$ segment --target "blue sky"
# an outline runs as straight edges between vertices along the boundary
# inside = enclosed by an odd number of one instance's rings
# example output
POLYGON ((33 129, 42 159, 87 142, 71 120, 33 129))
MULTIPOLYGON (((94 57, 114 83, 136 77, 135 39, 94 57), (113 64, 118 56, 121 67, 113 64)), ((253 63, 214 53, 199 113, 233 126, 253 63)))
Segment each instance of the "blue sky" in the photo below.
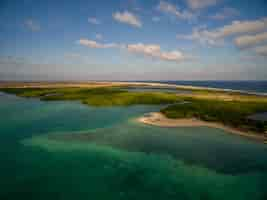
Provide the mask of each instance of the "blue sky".
POLYGON ((215 80, 267 80, 267 2, 263 0, 237 0, 233 1, 227 0, 113 0, 106 1, 102 0, 53 1, 24 0, 0 0, 0 80, 215 80))

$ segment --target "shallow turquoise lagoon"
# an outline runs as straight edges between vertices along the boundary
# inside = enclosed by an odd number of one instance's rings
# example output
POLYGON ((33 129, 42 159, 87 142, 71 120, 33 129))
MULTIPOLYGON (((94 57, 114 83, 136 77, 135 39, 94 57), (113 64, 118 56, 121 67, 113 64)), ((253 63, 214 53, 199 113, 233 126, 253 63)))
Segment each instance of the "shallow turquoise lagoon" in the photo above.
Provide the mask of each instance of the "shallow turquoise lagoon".
POLYGON ((220 130, 203 127, 199 128, 162 128, 149 126, 137 123, 135 118, 145 113, 158 110, 159 106, 142 106, 99 108, 86 106, 76 102, 42 102, 36 99, 26 99, 0 93, 0 199, 97 199, 124 199, 128 200, 135 199, 189 199, 228 199, 250 199, 267 199, 267 146, 220 130))

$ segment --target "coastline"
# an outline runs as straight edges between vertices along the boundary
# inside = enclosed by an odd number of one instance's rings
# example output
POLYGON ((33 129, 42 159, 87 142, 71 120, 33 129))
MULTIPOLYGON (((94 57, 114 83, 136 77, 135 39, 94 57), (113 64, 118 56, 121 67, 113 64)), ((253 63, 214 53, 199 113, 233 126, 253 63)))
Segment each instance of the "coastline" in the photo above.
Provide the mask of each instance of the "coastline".
POLYGON ((227 126, 217 122, 207 122, 193 118, 172 119, 165 117, 162 113, 158 112, 151 112, 144 116, 137 118, 136 121, 137 121, 144 124, 162 127, 167 127, 171 128, 178 127, 198 127, 205 126, 207 127, 221 129, 232 134, 238 135, 244 137, 255 140, 260 141, 267 144, 267 137, 263 135, 257 135, 253 133, 249 133, 249 132, 234 128, 227 126))
POLYGON ((215 92, 230 92, 240 94, 242 94, 260 96, 266 97, 267 93, 250 92, 248 91, 240 90, 228 89, 218 88, 208 87, 198 86, 182 85, 178 85, 169 83, 147 82, 140 82, 118 81, 73 81, 63 82, 65 81, 59 82, 48 81, 40 82, 24 82, 6 81, 2 81, 4 82, 0 82, 0 87, 7 88, 56 88, 61 88, 76 87, 85 88, 106 87, 113 87, 111 86, 117 87, 138 86, 159 87, 167 87, 179 89, 192 90, 207 90, 215 92))
MULTIPOLYGON (((202 93, 198 92, 190 94, 175 94, 170 95, 164 94, 165 95, 155 93, 154 96, 149 93, 146 95, 141 94, 142 96, 135 94, 130 96, 131 92, 120 95, 111 91, 102 90, 101 87, 103 88, 115 86, 116 87, 125 86, 123 87, 132 86, 146 86, 167 87, 180 88, 174 85, 149 82, 151 83, 137 82, 100 82, 93 81, 89 82, 39 82, 9 83, 5 82, 4 84, 0 82, 0 88, 11 88, 11 95, 12 93, 12 88, 18 89, 31 88, 34 90, 25 91, 24 97, 38 97, 45 100, 80 100, 85 104, 96 106, 131 105, 146 103, 145 104, 161 103, 169 104, 178 101, 177 95, 183 98, 187 97, 204 100, 214 100, 228 105, 226 108, 231 108, 235 105, 239 106, 242 105, 246 106, 246 102, 251 102, 255 105, 259 104, 258 108, 265 110, 261 107, 267 105, 267 100, 265 97, 253 96, 246 96, 224 93, 212 93, 210 94, 205 91, 202 93), (100 88, 99 92, 90 94, 90 92, 83 93, 79 88, 96 88, 100 88), (66 90, 66 93, 58 98, 52 96, 57 96, 57 89, 62 89, 66 90), (43 93, 36 90, 37 88, 46 90, 43 93), (236 104, 229 104, 228 101, 236 102, 241 102, 236 104), (70 87, 70 92, 66 89, 70 87), (107 100, 107 96, 111 98, 107 100), (152 99, 156 99, 154 103, 152 99)), ((154 113, 138 119, 139 122, 152 125, 166 127, 182 127, 203 126, 222 129, 227 131, 227 132, 253 139, 260 140, 267 144, 267 134, 263 134, 245 129, 231 127, 219 122, 208 122, 193 118, 189 119, 171 119, 160 113, 154 113)), ((183 89, 195 89, 200 87, 188 86, 184 86, 183 89)), ((24 91, 15 90, 14 94, 18 94, 22 95, 24 91)), ((250 106, 252 112, 258 112, 255 108, 250 106)), ((236 114, 242 114, 242 110, 236 110, 236 114)), ((224 89, 215 89, 218 91, 227 91, 224 89)), ((205 112, 209 112, 207 108, 203 108, 205 112)), ((197 104, 199 109, 202 109, 202 106, 197 104)), ((221 107, 215 107, 219 111, 221 107)), ((59 91, 60 94, 63 91, 59 91)), ((265 128, 260 130, 266 130, 265 128)))

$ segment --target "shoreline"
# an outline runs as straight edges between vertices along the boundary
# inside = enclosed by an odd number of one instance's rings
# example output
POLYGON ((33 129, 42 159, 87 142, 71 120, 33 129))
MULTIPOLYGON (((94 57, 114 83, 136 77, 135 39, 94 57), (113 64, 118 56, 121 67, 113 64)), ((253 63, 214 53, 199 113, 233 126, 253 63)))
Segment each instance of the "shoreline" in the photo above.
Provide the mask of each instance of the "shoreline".
POLYGON ((116 81, 63 81, 59 81, 51 82, 47 81, 41 82, 24 82, 6 81, 2 81, 4 82, 0 82, 0 87, 7 88, 52 88, 57 87, 61 88, 70 87, 91 88, 100 87, 110 87, 115 86, 119 87, 136 86, 143 87, 141 86, 160 87, 166 87, 179 89, 192 90, 207 90, 216 92, 230 92, 240 94, 242 94, 260 96, 266 97, 267 93, 252 92, 241 90, 229 89, 217 88, 209 87, 197 86, 183 85, 179 85, 168 83, 161 83, 150 81, 152 82, 138 82, 116 81))
POLYGON ((149 125, 169 128, 182 127, 204 127, 202 126, 213 128, 221 129, 232 134, 237 135, 251 139, 263 142, 263 143, 267 144, 267 137, 263 135, 257 135, 253 133, 250 133, 246 131, 243 131, 239 129, 230 127, 217 122, 207 122, 193 118, 172 119, 165 117, 162 113, 158 112, 151 112, 144 116, 140 117, 136 119, 137 122, 149 125))

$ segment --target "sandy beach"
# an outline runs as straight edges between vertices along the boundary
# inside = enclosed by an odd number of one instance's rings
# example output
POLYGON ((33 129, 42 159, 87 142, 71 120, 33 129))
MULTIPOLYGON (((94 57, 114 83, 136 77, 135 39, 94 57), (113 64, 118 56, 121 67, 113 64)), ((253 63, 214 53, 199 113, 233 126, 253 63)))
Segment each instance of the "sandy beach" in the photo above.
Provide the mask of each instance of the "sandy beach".
POLYGON ((266 135, 256 135, 255 133, 243 131, 241 130, 226 126, 220 123, 212 122, 207 122, 199 120, 194 118, 182 119, 172 119, 165 117, 162 113, 156 112, 153 112, 149 113, 144 116, 137 118, 138 122, 150 125, 158 126, 163 127, 199 127, 203 126, 225 130, 227 132, 238 135, 242 136, 267 143, 267 139, 266 135))

